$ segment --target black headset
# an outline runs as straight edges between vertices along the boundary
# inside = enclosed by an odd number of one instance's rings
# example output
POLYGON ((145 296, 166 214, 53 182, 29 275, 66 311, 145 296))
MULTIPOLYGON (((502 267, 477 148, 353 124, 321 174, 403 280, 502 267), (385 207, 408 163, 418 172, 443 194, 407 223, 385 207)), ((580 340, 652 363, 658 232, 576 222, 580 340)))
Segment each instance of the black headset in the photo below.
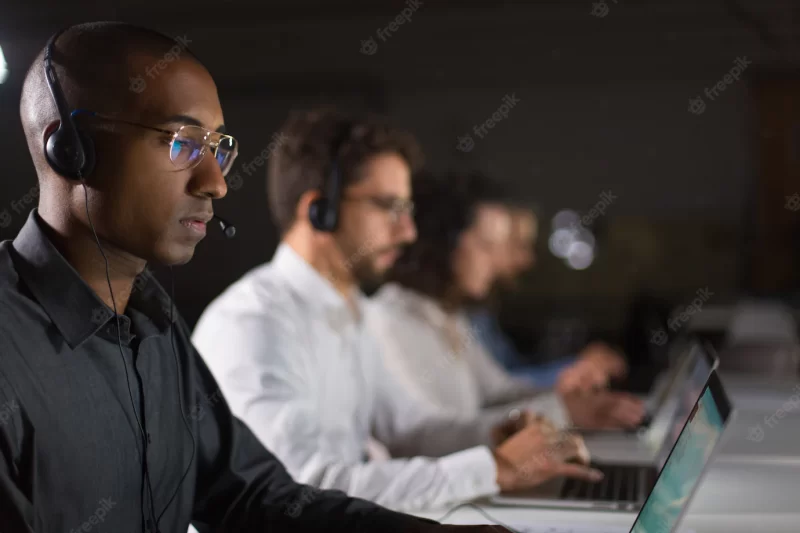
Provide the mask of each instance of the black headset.
POLYGON ((46 142, 45 153, 46 159, 53 169, 62 175, 70 179, 80 180, 93 170, 95 162, 95 155, 94 144, 90 137, 78 129, 70 112, 61 87, 52 64, 52 54, 56 40, 64 30, 62 30, 51 37, 47 45, 44 57, 44 70, 48 85, 58 111, 60 119, 60 123, 57 129, 49 134, 46 142))
POLYGON ((309 208, 309 218, 315 230, 326 232, 334 232, 338 225, 339 211, 343 181, 342 170, 339 154, 344 143, 350 136, 353 126, 353 122, 348 122, 343 125, 342 130, 331 145, 332 159, 329 170, 324 181, 321 196, 310 203, 309 208))
MULTIPOLYGON (((57 38, 66 30, 61 30, 49 39, 43 60, 46 79, 60 118, 59 128, 49 135, 46 142, 45 155, 48 162, 53 169, 66 178, 83 182, 83 178, 94 170, 95 158, 95 149, 93 141, 88 135, 77 128, 52 65, 52 54, 57 38)), ((120 336, 121 327, 109 275, 108 261, 96 232, 89 213, 88 194, 85 183, 83 183, 86 200, 86 215, 97 245, 106 264, 106 275, 114 309, 117 329, 118 347, 122 357, 131 405, 140 433, 143 449, 141 460, 143 468, 142 481, 148 490, 150 505, 150 518, 145 519, 144 501, 142 504, 142 526, 150 531, 160 533, 159 522, 177 495, 193 463, 196 445, 193 433, 186 419, 184 411, 181 389, 181 372, 175 344, 174 323, 174 276, 170 267, 172 278, 170 308, 170 339, 177 370, 177 387, 181 417, 192 440, 192 453, 189 464, 183 474, 174 492, 165 507, 157 517, 147 458, 147 450, 150 440, 146 429, 136 412, 120 336)), ((217 217, 226 236, 232 237, 236 229, 217 217)), ((144 395, 143 389, 139 394, 144 395)))

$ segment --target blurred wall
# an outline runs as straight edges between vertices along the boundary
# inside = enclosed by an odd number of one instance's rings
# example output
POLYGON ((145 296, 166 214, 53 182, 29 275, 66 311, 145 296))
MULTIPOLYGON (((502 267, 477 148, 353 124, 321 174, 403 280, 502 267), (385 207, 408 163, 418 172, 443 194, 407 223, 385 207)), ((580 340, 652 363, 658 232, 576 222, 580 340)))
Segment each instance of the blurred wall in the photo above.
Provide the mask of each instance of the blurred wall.
MULTIPOLYGON (((465 3, 465 7, 422 2, 408 21, 386 36, 386 29, 405 4, 336 8, 328 4, 316 10, 288 6, 260 16, 242 10, 217 17, 210 13, 189 22, 165 16, 158 28, 172 35, 186 35, 218 81, 228 128, 241 142, 242 150, 234 170, 241 178, 215 209, 235 222, 239 235, 229 242, 212 230, 190 264, 175 269, 177 300, 191 325, 211 298, 247 270, 270 258, 277 241, 266 208, 264 164, 248 176, 242 169, 263 151, 290 108, 328 101, 349 109, 377 109, 419 136, 432 169, 479 168, 516 185, 548 215, 567 206, 586 214, 606 190, 616 197, 597 224, 607 228, 596 264, 585 272, 570 271, 540 247, 541 267, 530 276, 525 292, 528 312, 545 316, 551 303, 561 301, 571 309, 588 310, 588 318, 601 327, 619 327, 623 304, 633 289, 644 286, 675 294, 690 293, 707 284, 721 294, 735 289, 742 265, 741 248, 755 163, 748 71, 712 100, 703 94, 730 71, 738 56, 751 59, 753 71, 774 60, 758 38, 720 6, 659 2, 635 5, 609 3, 605 16, 592 15, 593 3, 572 1, 549 5, 465 3), (493 116, 508 95, 519 100, 504 118, 481 138, 472 129, 493 116), (700 96, 707 104, 702 114, 689 112, 689 101, 700 96), (456 146, 467 133, 475 143, 469 151, 456 146)), ((17 113, 21 71, 0 88, 1 138, 9 151, 0 185, 0 211, 36 185, 17 113)), ((0 42, 13 69, 28 63, 55 26, 44 24, 30 32, 0 24, 0 42)), ((126 1, 117 8, 117 18, 144 21, 147 12, 126 1)), ((12 212, 12 225, 0 229, 0 238, 12 238, 25 218, 12 212)))

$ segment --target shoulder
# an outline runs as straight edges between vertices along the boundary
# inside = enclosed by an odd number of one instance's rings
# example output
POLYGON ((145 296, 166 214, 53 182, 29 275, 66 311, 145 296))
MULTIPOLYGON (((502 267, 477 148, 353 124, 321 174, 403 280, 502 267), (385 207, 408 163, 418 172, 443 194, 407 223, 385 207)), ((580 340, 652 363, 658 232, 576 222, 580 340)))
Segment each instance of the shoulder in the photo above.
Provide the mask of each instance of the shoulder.
POLYGON ((218 319, 224 317, 253 315, 268 318, 277 310, 284 312, 292 312, 298 309, 300 301, 287 281, 269 262, 254 268, 228 287, 208 305, 201 317, 200 322, 208 318, 218 319))
POLYGON ((430 334, 429 326, 425 323, 426 317, 414 304, 413 295, 407 294, 408 290, 395 284, 391 284, 381 288, 369 301, 365 316, 367 326, 375 338, 385 347, 390 345, 407 346, 413 345, 421 339, 430 334))
POLYGON ((32 338, 44 336, 51 323, 50 319, 26 288, 20 279, 12 262, 9 250, 12 241, 3 241, 0 245, 0 357, 0 365, 8 361, 8 356, 16 351, 19 346, 29 345, 32 338))
POLYGON ((379 319, 399 319, 412 314, 412 296, 408 290, 395 283, 387 283, 380 288, 372 297, 368 299, 367 307, 373 317, 379 319))
POLYGON ((8 240, 0 242, 0 289, 5 297, 6 295, 6 291, 16 291, 19 283, 19 278, 12 260, 10 252, 12 241, 8 240))
POLYGON ((273 335, 278 331, 292 332, 302 323, 303 309, 302 301, 286 280, 269 262, 251 270, 231 285, 211 302, 201 315, 193 331, 192 340, 198 346, 232 342, 243 336, 252 338, 273 335))

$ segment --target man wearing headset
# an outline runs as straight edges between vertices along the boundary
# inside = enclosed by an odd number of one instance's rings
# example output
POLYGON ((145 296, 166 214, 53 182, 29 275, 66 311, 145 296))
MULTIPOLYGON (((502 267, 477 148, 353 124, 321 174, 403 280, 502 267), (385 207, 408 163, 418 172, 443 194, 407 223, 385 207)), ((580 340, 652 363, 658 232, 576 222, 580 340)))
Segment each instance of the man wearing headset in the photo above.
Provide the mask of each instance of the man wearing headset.
POLYGON ((211 375, 189 341, 189 329, 176 313, 170 297, 144 270, 147 262, 175 265, 190 261, 212 215, 212 203, 226 194, 224 177, 237 153, 235 140, 223 133, 223 117, 214 82, 205 68, 184 49, 178 58, 163 61, 175 41, 150 31, 117 23, 92 23, 71 28, 52 41, 35 60, 25 79, 20 106, 22 123, 41 187, 40 201, 15 239, 0 243, 0 399, 5 415, 0 421, 0 528, 4 533, 125 532, 183 532, 192 524, 201 532, 288 531, 448 531, 451 527, 397 513, 335 491, 318 491, 294 482, 282 465, 230 411, 211 375), (166 63, 141 91, 128 90, 130 78, 166 63))
POLYGON ((449 413, 436 413, 420 398, 413 397, 385 368, 378 343, 367 330, 363 315, 367 310, 359 285, 376 283, 392 265, 402 247, 417 237, 412 217, 411 176, 421 157, 414 138, 373 118, 353 119, 329 109, 293 113, 281 129, 282 143, 270 157, 268 191, 271 209, 283 238, 271 262, 253 269, 212 302, 198 321, 192 339, 230 403, 231 408, 282 461, 297 480, 325 489, 333 488, 403 511, 442 507, 509 490, 532 487, 553 477, 565 475, 597 480, 597 471, 565 461, 577 456, 583 442, 577 437, 565 435, 563 447, 553 445, 562 435, 526 415, 502 424, 500 416, 455 421, 449 413))

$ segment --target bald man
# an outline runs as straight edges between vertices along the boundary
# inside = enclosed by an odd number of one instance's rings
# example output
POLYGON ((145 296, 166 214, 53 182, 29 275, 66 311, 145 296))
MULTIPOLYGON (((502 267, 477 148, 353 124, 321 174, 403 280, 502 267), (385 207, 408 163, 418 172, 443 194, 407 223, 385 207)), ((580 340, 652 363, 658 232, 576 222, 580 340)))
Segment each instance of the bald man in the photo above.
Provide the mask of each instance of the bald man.
POLYGON ((281 464, 230 411, 213 378, 191 344, 188 330, 165 291, 144 269, 148 262, 174 266, 190 261, 213 213, 213 202, 226 195, 225 176, 237 154, 235 139, 224 134, 224 119, 213 79, 188 50, 158 33, 118 23, 94 23, 71 28, 54 41, 49 88, 42 50, 24 80, 20 114, 41 189, 39 204, 14 240, 0 243, 0 517, 2 532, 185 532, 191 523, 202 533, 212 531, 445 531, 454 528, 396 513, 337 491, 322 491, 295 483, 281 464), (62 86, 64 115, 60 115, 54 101, 62 86), (128 83, 143 72, 150 72, 145 85, 128 83))

